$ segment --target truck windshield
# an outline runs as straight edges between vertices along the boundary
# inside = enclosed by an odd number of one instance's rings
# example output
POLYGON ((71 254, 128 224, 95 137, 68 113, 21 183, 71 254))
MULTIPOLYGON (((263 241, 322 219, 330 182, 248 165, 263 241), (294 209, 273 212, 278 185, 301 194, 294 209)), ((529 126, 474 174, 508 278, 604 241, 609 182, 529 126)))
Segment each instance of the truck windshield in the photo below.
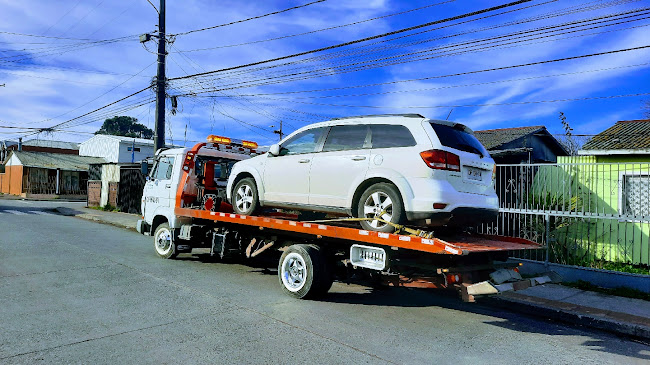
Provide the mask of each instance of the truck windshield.
POLYGON ((462 129, 451 126, 433 123, 430 123, 442 145, 463 151, 477 154, 482 157, 488 154, 486 150, 474 135, 469 133, 462 129))

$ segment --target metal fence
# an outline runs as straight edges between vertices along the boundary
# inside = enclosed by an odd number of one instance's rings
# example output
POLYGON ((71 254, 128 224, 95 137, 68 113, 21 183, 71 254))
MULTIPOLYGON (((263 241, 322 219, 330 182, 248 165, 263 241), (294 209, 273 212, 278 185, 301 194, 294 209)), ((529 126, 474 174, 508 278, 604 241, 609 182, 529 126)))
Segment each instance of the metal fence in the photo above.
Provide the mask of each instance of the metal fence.
POLYGON ((512 253, 516 257, 555 263, 646 274, 650 274, 650 162, 602 163, 588 162, 590 157, 572 158, 572 163, 498 165, 495 182, 500 204, 500 214, 496 221, 479 227, 479 232, 525 238, 544 244, 545 249, 512 253))

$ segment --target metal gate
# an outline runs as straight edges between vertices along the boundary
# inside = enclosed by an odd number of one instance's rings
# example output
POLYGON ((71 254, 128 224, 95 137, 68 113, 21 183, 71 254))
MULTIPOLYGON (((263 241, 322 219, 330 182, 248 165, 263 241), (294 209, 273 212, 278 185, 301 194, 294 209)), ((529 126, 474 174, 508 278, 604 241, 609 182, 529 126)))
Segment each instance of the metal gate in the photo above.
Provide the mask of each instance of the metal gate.
POLYGON ((120 178, 118 200, 118 206, 120 211, 131 213, 141 213, 141 201, 144 187, 146 180, 139 167, 135 168, 131 167, 120 167, 120 178))
MULTIPOLYGON (((546 249, 512 254, 517 257, 562 264, 645 274, 650 274, 650 163, 609 163, 576 162, 572 163, 497 165, 496 186, 500 204, 499 215, 496 221, 478 228, 478 232, 526 238, 546 245, 546 249)), ((578 158, 579 162, 589 158, 578 158)))

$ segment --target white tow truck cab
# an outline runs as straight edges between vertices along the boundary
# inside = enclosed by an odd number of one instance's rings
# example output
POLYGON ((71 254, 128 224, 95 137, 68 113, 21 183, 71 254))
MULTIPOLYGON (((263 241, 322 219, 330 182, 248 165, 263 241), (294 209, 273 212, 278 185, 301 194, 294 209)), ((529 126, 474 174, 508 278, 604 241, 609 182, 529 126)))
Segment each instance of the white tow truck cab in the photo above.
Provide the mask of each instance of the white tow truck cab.
POLYGON ((183 172, 191 172, 184 184, 181 206, 205 209, 212 211, 227 211, 231 209, 226 200, 226 186, 230 170, 235 163, 255 155, 257 146, 255 142, 236 140, 225 137, 210 135, 205 143, 195 152, 198 148, 179 148, 160 150, 156 152, 153 167, 149 173, 144 187, 141 206, 142 216, 137 225, 137 231, 143 234, 152 235, 161 224, 168 224, 169 234, 177 236, 183 224, 189 224, 192 219, 188 217, 180 216, 174 213, 177 195, 183 172))
MULTIPOLYGON (((285 293, 296 298, 314 298, 327 294, 336 277, 345 279, 366 278, 374 282, 381 281, 389 285, 457 289, 465 301, 473 301, 475 295, 497 293, 503 290, 512 290, 513 284, 502 284, 508 280, 522 279, 515 271, 518 263, 507 261, 510 251, 543 248, 537 243, 518 238, 469 234, 458 234, 441 238, 427 232, 397 225, 393 233, 364 230, 348 218, 338 218, 333 221, 300 221, 298 215, 271 209, 261 210, 259 215, 234 214, 232 206, 226 201, 226 185, 233 164, 256 155, 257 143, 210 135, 207 143, 200 143, 191 148, 181 148, 158 151, 142 197, 142 219, 138 221, 137 230, 143 234, 152 235, 155 253, 161 258, 172 259, 181 253, 191 253, 193 249, 210 249, 210 254, 224 260, 230 258, 251 259, 263 254, 270 258, 275 254, 278 258, 278 277, 280 286, 285 293)), ((532 280, 525 280, 517 286, 531 285, 532 280)), ((540 278, 536 283, 551 279, 540 278)))

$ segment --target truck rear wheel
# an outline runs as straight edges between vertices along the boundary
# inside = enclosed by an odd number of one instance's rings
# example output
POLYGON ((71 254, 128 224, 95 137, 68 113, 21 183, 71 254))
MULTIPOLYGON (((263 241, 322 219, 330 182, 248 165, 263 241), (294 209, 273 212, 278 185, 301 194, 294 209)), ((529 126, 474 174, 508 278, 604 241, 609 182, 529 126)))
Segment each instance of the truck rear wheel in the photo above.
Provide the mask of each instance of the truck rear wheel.
POLYGON ((280 258, 278 269, 279 281, 284 291, 288 294, 299 299, 307 299, 316 298, 325 295, 330 288, 333 282, 333 278, 329 264, 321 248, 314 245, 309 245, 297 244, 287 248, 280 258))
POLYGON ((177 256, 176 248, 173 241, 172 232, 170 228, 168 223, 165 222, 159 225, 156 229, 154 236, 154 247, 157 255, 164 259, 169 259, 173 258, 177 256))

